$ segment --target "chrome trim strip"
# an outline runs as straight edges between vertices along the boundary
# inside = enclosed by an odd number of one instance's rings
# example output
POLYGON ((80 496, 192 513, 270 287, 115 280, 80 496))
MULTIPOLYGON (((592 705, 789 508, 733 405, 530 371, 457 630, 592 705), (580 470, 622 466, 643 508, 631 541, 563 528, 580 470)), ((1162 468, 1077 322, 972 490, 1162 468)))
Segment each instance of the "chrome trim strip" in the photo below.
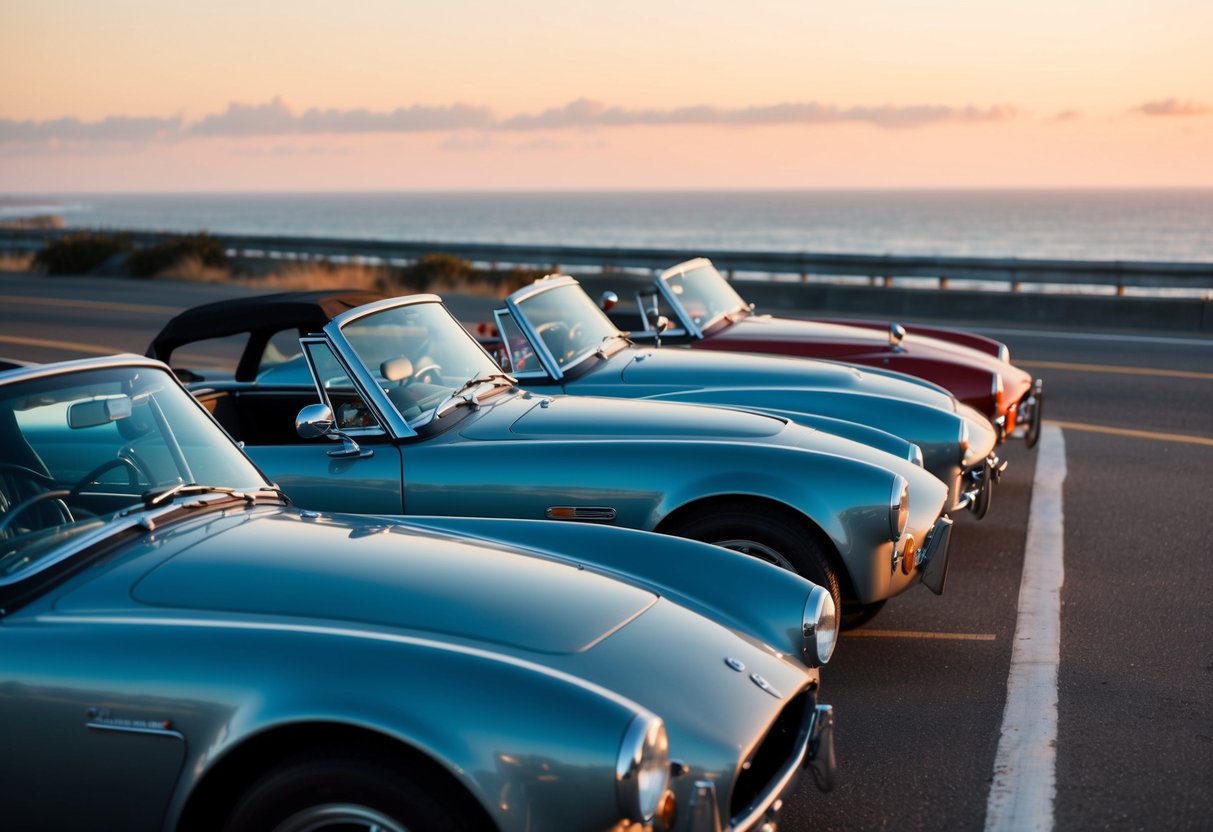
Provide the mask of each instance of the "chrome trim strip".
POLYGON ((145 727, 140 727, 89 721, 85 726, 91 730, 167 737, 182 741, 186 740, 183 733, 173 729, 169 729, 145 727))
POLYGON ((335 324, 339 327, 368 315, 375 314, 391 308, 400 307, 423 303, 443 303, 439 295, 424 293, 386 299, 369 303, 343 312, 331 319, 330 323, 335 324))

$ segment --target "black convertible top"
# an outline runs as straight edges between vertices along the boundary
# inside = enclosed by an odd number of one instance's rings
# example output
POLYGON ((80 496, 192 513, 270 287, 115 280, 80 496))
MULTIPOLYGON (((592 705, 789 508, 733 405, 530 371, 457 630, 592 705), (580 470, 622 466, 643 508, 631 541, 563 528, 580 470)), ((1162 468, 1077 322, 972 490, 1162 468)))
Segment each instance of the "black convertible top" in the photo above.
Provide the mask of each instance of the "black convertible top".
MULTIPOLYGON (((146 355, 168 363, 174 350, 189 343, 247 333, 251 336, 245 359, 255 350, 257 358, 271 336, 286 329, 297 329, 301 335, 317 331, 342 312, 387 297, 381 293, 364 290, 338 289, 288 292, 231 299, 198 306, 184 311, 170 320, 153 340, 146 355)), ((239 379, 251 372, 243 358, 236 374, 239 379)))

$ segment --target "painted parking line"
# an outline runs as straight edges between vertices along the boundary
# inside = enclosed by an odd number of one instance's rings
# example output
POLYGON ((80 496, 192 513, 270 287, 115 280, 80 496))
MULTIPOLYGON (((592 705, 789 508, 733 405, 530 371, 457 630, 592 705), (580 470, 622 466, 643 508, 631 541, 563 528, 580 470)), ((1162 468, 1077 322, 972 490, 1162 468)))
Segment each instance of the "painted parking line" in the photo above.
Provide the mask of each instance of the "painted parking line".
POLYGON ((0 334, 0 343, 5 343, 46 348, 95 355, 110 355, 122 351, 111 347, 107 347, 100 345, 66 341, 59 339, 46 339, 0 334))
POLYGON ((1017 617, 1003 720, 987 806, 985 832, 1020 832, 1024 830, 1052 831, 1056 790, 1056 750, 1058 707, 1058 674, 1060 654, 1060 599, 1064 576, 1064 531, 1063 488, 1066 472, 1064 436, 1059 426, 1046 424, 1042 429, 1030 505, 1017 617))
POLYGON ((65 307, 88 309, 102 309, 114 311, 133 312, 160 315, 176 315, 181 309, 176 307, 94 300, 75 300, 24 296, 0 295, 0 302, 7 305, 20 304, 65 307))
POLYGON ((1204 380, 1213 380, 1213 373, 1128 366, 1079 363, 1037 360, 1015 362, 1020 366, 1027 368, 1065 370, 1094 373, 1101 373, 1204 380))
POLYGON ((1182 434, 1122 428, 1066 421, 1052 420, 1045 419, 1044 425, 1051 425, 1061 429, 1159 441, 1171 442, 1209 446, 1213 446, 1213 438, 1182 434))
POLYGON ((852 638, 862 637, 868 638, 930 639, 980 641, 993 641, 997 638, 994 634, 976 633, 951 633, 919 631, 885 630, 869 629, 848 630, 842 633, 843 637, 852 638))

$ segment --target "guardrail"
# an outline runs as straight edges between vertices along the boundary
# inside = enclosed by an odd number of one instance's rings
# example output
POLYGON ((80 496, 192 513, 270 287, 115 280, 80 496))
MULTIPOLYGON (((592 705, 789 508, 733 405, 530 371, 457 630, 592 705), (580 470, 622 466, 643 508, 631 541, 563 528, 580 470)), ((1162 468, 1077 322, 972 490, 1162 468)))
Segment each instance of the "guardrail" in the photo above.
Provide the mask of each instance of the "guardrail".
MULTIPOLYGON (((1213 263, 1117 261, 811 253, 798 252, 740 251, 442 242, 250 235, 212 234, 232 255, 281 259, 347 259, 405 265, 428 253, 444 253, 490 265, 520 265, 555 270, 570 266, 590 266, 609 271, 623 269, 662 269, 691 257, 709 257, 722 272, 797 275, 806 282, 814 277, 862 277, 891 286, 894 278, 932 278, 945 288, 951 279, 1006 282, 1014 292, 1024 284, 1072 284, 1114 286, 1120 295, 1127 287, 1213 289, 1213 263)), ((31 252, 76 230, 0 229, 0 250, 31 252)), ((136 246, 152 246, 178 236, 167 232, 107 231, 127 234, 136 246)))

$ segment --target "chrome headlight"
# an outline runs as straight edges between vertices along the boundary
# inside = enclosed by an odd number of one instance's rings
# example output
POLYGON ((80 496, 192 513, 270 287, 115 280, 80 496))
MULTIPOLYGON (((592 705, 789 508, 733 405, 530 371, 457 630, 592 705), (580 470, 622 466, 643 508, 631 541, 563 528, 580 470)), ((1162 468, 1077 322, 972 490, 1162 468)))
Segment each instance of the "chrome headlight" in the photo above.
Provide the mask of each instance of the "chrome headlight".
POLYGON ((1005 389, 1003 379, 1000 373, 995 373, 993 378, 991 394, 995 407, 997 413, 1002 413, 1004 406, 1005 389))
POLYGON ((897 541, 903 533, 907 525, 909 512, 908 497, 908 482, 899 475, 894 476, 889 507, 889 528, 892 541, 897 541))
POLYGON ((832 596, 828 590, 819 586, 814 586, 807 599, 803 615, 803 633, 805 658, 810 666, 818 666, 827 663, 831 657, 837 642, 838 630, 838 621, 837 612, 832 596))
POLYGON ((662 720, 654 715, 641 713, 634 718, 625 733, 617 761, 616 779, 619 807, 624 817, 647 825, 653 821, 669 783, 670 769, 667 732, 662 720))
POLYGON ((1010 363, 1010 354, 1009 347, 1005 344, 1000 344, 998 354, 998 358, 1005 363, 1010 363))
POLYGON ((967 420, 962 416, 960 416, 960 428, 958 438, 958 442, 960 450, 960 455, 962 462, 969 447, 970 441, 970 435, 967 420))
POLYGON ((915 443, 910 443, 907 453, 907 459, 913 464, 920 468, 924 467, 924 456, 921 447, 915 443))

